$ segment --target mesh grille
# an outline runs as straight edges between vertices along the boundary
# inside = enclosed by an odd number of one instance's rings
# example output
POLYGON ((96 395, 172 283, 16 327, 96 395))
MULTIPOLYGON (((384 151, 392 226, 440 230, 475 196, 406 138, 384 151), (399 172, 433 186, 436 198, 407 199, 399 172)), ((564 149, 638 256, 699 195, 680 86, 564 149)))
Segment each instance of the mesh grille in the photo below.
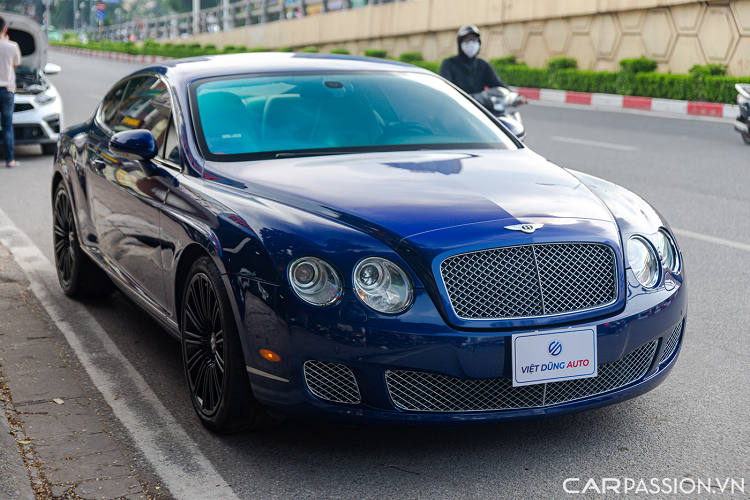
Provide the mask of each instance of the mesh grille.
POLYGON ((543 316, 590 309, 603 306, 615 301, 617 297, 617 283, 614 251, 608 245, 581 243, 564 243, 507 247, 451 256, 441 263, 441 273, 452 306, 457 316, 463 319, 499 319, 543 316))
POLYGON ((614 390, 639 380, 647 373, 655 353, 657 341, 652 341, 616 362, 599 365, 597 377, 518 387, 513 387, 510 378, 465 380, 437 374, 406 371, 386 371, 385 376, 387 388, 395 406, 403 410, 429 412, 495 411, 549 406, 593 396, 614 390))
POLYGON ((681 321, 673 330, 670 335, 667 341, 663 352, 659 362, 660 364, 665 362, 669 358, 670 358, 677 348, 682 331, 683 322, 681 321))
POLYGON ((353 373, 347 366, 339 364, 311 360, 304 363, 304 374, 306 383, 311 393, 318 398, 323 400, 342 403, 356 404, 361 402, 361 398, 356 380, 353 373))

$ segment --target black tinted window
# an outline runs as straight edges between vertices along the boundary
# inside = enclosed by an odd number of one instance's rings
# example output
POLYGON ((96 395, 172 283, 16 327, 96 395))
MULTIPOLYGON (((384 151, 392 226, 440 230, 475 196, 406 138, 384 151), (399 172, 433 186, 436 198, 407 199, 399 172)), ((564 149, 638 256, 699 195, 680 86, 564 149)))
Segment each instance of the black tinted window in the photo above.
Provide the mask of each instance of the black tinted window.
POLYGON ((113 129, 114 122, 119 108, 120 103, 128 85, 128 82, 124 82, 113 89, 112 89, 108 95, 104 99, 101 112, 101 119, 106 126, 113 129))

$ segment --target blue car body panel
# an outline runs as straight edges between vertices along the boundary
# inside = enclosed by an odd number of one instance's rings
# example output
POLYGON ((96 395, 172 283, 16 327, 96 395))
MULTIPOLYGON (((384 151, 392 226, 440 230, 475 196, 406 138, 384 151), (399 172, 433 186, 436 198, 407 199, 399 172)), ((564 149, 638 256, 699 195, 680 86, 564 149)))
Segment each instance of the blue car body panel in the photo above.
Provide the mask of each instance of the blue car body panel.
POLYGON ((179 338, 180 293, 186 267, 197 254, 210 254, 220 271, 230 296, 255 397, 274 412, 352 424, 411 424, 466 423, 533 418, 588 409, 630 398, 657 386, 671 370, 682 346, 664 363, 659 364, 668 335, 687 318, 687 288, 683 269, 677 276, 663 270, 655 289, 641 287, 627 264, 626 241, 637 233, 655 245, 657 230, 670 227, 649 204, 625 189, 589 175, 555 166, 518 143, 515 150, 454 150, 374 153, 238 162, 206 162, 200 155, 191 124, 187 85, 198 80, 222 75, 346 71, 424 71, 413 66, 385 61, 335 56, 262 54, 200 58, 161 63, 143 68, 133 74, 159 74, 168 81, 173 97, 174 120, 180 139, 180 170, 153 164, 143 175, 143 165, 125 159, 112 164, 113 172, 137 176, 136 188, 120 186, 122 227, 107 230, 125 234, 129 224, 140 224, 138 233, 126 234, 151 253, 139 260, 111 254, 112 234, 103 234, 92 207, 101 202, 103 178, 90 163, 93 155, 105 150, 108 137, 94 117, 61 133, 53 182, 65 182, 74 204, 80 242, 92 258, 113 276, 118 285, 179 338), (599 364, 614 362, 655 339, 658 343, 652 365, 641 380, 613 391, 550 407, 475 412, 423 413, 396 409, 383 381, 385 370, 411 370, 464 379, 510 378, 511 369, 510 339, 514 333, 569 327, 596 327, 599 364), (459 318, 451 307, 439 265, 448 256, 485 249, 555 242, 596 242, 610 246, 616 258, 617 300, 600 308, 538 318, 471 320, 459 318), (361 259, 374 255, 392 260, 407 272, 415 288, 413 305, 398 315, 380 314, 361 303, 353 290, 353 269, 361 259), (344 280, 344 295, 332 306, 315 307, 299 299, 288 284, 287 266, 300 256, 316 256, 332 263, 344 280), (344 364, 355 374, 363 402, 352 405, 327 402, 314 397, 306 386, 302 365, 309 360, 344 364), (543 229, 531 234, 505 230, 506 225, 544 223, 543 229), (274 364, 257 355, 260 348, 277 352, 283 361, 274 364))

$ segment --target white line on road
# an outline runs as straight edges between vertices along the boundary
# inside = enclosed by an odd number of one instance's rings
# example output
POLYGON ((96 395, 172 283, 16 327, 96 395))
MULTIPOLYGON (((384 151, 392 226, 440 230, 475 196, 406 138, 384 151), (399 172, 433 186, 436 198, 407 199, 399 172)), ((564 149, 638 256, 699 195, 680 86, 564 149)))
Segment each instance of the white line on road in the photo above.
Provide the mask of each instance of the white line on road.
POLYGON ((750 251, 750 244, 743 243, 712 236, 694 232, 687 230, 675 228, 671 228, 675 234, 716 244, 746 251, 750 251))
POLYGON ((21 230, 17 228, 6 214, 0 208, 0 241, 12 254, 29 279, 31 289, 63 334, 93 382, 111 407, 115 415, 127 429, 135 443, 177 500, 239 500, 208 459, 199 451, 199 447, 185 432, 141 376, 82 304, 68 299, 60 291, 54 266, 21 230))
POLYGON ((557 136, 553 136, 549 139, 559 142, 563 142, 584 145, 605 148, 618 150, 623 151, 634 151, 638 149, 636 147, 630 146, 589 140, 557 136))

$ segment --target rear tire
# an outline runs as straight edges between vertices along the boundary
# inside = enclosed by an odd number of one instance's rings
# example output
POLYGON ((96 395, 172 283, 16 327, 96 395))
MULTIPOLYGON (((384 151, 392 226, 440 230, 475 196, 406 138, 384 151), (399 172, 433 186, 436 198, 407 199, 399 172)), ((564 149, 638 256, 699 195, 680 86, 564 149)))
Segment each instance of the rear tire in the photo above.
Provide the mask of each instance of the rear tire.
POLYGON ((53 203, 53 235, 55 263, 59 283, 65 294, 72 297, 79 298, 107 295, 115 289, 114 285, 105 272, 94 263, 80 248, 71 201, 63 182, 60 182, 55 192, 53 203))
POLYGON ((218 268, 209 257, 201 257, 191 267, 182 292, 182 307, 180 324, 183 367, 192 403, 199 418, 205 427, 214 433, 235 433, 266 428, 272 426, 276 422, 253 396, 246 369, 244 355, 229 299, 218 268))
POLYGON ((750 145, 750 134, 742 133, 741 133, 744 143, 750 145))
POLYGON ((41 147, 43 155, 54 155, 56 152, 56 144, 41 144, 41 147))

